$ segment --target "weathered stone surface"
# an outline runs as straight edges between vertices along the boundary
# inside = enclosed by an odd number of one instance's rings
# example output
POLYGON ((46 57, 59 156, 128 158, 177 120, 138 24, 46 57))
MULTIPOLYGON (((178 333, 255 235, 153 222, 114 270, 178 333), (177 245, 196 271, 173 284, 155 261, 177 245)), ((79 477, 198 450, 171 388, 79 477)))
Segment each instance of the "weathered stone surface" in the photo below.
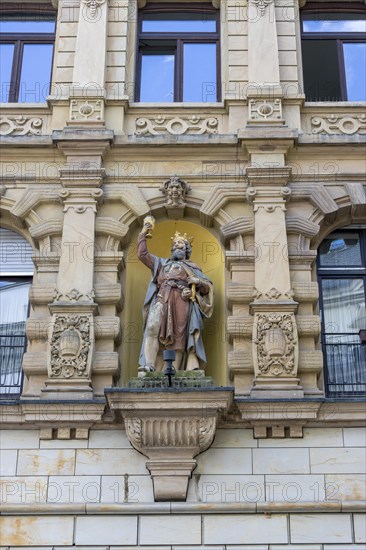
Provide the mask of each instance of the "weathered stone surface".
POLYGON ((267 543, 275 544, 278 543, 285 543, 288 541, 286 516, 282 515, 262 516, 245 516, 221 514, 223 515, 209 515, 203 516, 203 542, 206 544, 242 544, 244 540, 248 543, 256 544, 267 543))
POLYGON ((364 449, 358 448, 334 449, 320 448, 318 449, 310 449, 310 455, 311 471, 314 473, 364 473, 366 466, 366 457, 364 449))
POLYGON ((351 518, 349 514, 337 514, 313 515, 293 514, 290 518, 290 524, 291 542, 304 544, 313 543, 347 543, 352 542, 351 522, 351 518))
POLYGON ((76 519, 75 534, 75 540, 76 544, 84 545, 97 544, 108 545, 125 543, 128 544, 137 544, 137 517, 133 516, 123 517, 109 516, 101 516, 97 517, 93 517, 79 517, 76 519))
POLYGON ((12 546, 24 546, 28 547, 43 545, 51 545, 55 544, 64 545, 70 545, 73 541, 73 536, 74 518, 71 516, 38 516, 28 516, 20 518, 14 517, 0 517, 1 540, 2 544, 12 546))
POLYGON ((201 518, 198 516, 177 516, 172 517, 166 516, 141 516, 139 524, 139 541, 141 545, 162 544, 201 544, 201 518))
POLYGON ((108 449, 83 449, 77 451, 75 471, 76 475, 116 475, 133 474, 135 475, 147 473, 143 456, 138 453, 133 449, 114 449, 112 452, 108 449))
POLYGON ((69 449, 51 450, 42 449, 38 450, 20 450, 18 459, 17 470, 17 475, 73 475, 75 466, 75 450, 69 449))
POLYGON ((309 454, 307 449, 284 449, 276 448, 276 450, 270 449, 253 449, 253 473, 260 474, 310 474, 309 454))

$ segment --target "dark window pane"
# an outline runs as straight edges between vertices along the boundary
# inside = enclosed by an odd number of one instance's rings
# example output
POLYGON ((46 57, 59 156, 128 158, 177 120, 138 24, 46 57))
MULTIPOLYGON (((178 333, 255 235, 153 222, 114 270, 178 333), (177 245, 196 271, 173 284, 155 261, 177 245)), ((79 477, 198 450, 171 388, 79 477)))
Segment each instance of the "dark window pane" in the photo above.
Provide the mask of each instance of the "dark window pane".
POLYGON ((19 34, 28 33, 54 33, 55 29, 55 20, 22 20, 13 18, 15 19, 13 20, 0 21, 0 32, 5 33, 15 33, 19 34))
POLYGON ((323 306, 324 320, 324 332, 327 334, 340 335, 327 338, 327 343, 346 343, 346 341, 341 334, 348 333, 355 333, 354 343, 359 343, 358 335, 358 331, 366 326, 365 297, 363 279, 359 278, 349 279, 323 279, 322 280, 323 306))
POLYGON ((213 102, 217 101, 216 59, 216 44, 184 44, 183 65, 183 101, 190 102, 213 102))
POLYGON ((201 33, 212 32, 216 32, 216 18, 214 14, 208 14, 203 11, 200 13, 166 13, 146 14, 143 16, 142 27, 142 32, 163 32, 167 33, 188 32, 197 32, 201 33))
POLYGON ((155 54, 151 55, 143 53, 142 58, 140 100, 142 102, 174 102, 174 54, 155 54))
POLYGON ((50 85, 52 58, 53 48, 53 44, 24 44, 19 94, 18 102, 44 102, 49 93, 50 85))
POLYGON ((306 101, 341 101, 341 96, 340 80, 338 63, 337 44, 335 40, 303 40, 302 44, 304 81, 306 101))
POLYGON ((320 267, 358 267, 362 266, 359 233, 333 233, 323 241, 319 248, 319 263, 320 267))
POLYGON ((344 58, 346 78, 347 98, 350 101, 366 101, 366 81, 365 77, 366 57, 366 43, 347 43, 343 45, 344 51, 344 58))
POLYGON ((13 58, 14 48, 14 44, 0 44, 0 79, 1 83, 0 98, 0 102, 8 102, 10 86, 13 58))

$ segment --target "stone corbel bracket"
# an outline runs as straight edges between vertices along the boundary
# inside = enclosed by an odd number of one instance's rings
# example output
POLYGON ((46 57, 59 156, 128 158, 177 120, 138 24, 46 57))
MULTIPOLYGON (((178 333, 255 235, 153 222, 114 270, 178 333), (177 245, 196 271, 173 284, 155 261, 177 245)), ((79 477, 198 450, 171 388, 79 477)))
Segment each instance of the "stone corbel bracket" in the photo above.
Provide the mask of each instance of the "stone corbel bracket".
POLYGON ((120 388, 108 388, 105 392, 111 410, 120 411, 125 425, 126 433, 131 444, 135 449, 147 457, 146 465, 152 477, 155 501, 186 501, 189 478, 197 464, 195 457, 210 447, 215 436, 219 414, 228 410, 232 406, 234 388, 219 388, 179 391, 157 391, 135 390, 120 388))

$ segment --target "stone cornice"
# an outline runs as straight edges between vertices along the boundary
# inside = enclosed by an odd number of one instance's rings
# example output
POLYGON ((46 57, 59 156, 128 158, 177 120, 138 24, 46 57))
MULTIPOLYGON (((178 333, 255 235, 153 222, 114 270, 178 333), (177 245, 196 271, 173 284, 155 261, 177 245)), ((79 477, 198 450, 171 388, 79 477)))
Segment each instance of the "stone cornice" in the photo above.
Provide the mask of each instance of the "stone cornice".
POLYGON ((216 514, 220 513, 235 514, 276 513, 280 514, 287 513, 291 514, 306 513, 355 513, 364 512, 366 501, 351 501, 339 500, 335 501, 313 502, 315 501, 291 502, 276 501, 270 502, 261 501, 255 502, 225 502, 221 503, 209 502, 205 503, 185 502, 172 502, 158 503, 154 502, 138 503, 131 502, 127 503, 49 503, 2 503, 1 516, 23 515, 40 515, 44 516, 61 515, 139 515, 160 514, 164 515, 179 514, 216 514))

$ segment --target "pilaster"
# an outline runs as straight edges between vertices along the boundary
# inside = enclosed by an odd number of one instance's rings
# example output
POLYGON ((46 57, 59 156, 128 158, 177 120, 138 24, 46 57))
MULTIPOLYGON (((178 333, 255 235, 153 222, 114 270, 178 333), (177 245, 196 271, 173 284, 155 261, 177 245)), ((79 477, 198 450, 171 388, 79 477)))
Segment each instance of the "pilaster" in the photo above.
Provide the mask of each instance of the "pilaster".
POLYGON ((248 181, 247 198, 253 206, 255 225, 255 241, 257 249, 257 256, 255 262, 255 279, 254 300, 250 306, 251 312, 254 316, 253 337, 253 357, 255 378, 251 392, 252 397, 270 398, 277 397, 303 397, 303 391, 297 378, 298 362, 298 336, 295 315, 299 304, 293 300, 294 293, 291 287, 285 215, 287 201, 292 193, 287 186, 291 171, 287 166, 280 168, 248 168, 246 173, 248 181))

